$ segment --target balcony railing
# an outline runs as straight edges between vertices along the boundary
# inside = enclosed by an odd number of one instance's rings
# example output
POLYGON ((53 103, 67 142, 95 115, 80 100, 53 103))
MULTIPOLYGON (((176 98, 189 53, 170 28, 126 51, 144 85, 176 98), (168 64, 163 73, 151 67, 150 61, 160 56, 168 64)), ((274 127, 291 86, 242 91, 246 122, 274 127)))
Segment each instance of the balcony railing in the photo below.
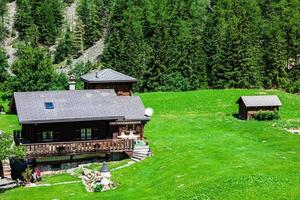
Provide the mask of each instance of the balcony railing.
POLYGON ((105 140, 97 140, 81 141, 59 142, 40 143, 20 144, 25 147, 26 151, 26 156, 34 158, 35 157, 55 156, 64 155, 71 155, 87 153, 108 152, 117 152, 132 151, 134 147, 134 139, 109 139, 105 140))

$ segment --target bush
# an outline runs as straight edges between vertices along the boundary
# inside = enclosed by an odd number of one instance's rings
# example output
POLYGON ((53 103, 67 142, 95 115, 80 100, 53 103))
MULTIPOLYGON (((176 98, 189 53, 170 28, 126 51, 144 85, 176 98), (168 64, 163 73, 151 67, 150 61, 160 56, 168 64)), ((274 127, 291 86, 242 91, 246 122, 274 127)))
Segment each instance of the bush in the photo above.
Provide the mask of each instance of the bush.
MULTIPOLYGON (((70 70, 68 74, 71 75, 75 75, 76 79, 76 80, 80 80, 80 76, 81 76, 90 72, 97 69, 98 70, 102 69, 100 68, 102 67, 97 64, 92 64, 92 63, 88 61, 89 62, 83 63, 84 62, 78 63, 76 64, 72 70, 70 70)), ((83 89, 84 86, 82 81, 76 81, 76 89, 83 89)))
POLYGON ((279 119, 280 117, 278 111, 259 111, 255 114, 254 119, 255 119, 259 121, 270 120, 279 119))
POLYGON ((29 183, 31 181, 32 177, 32 168, 31 170, 28 166, 26 169, 22 174, 23 178, 26 183, 29 183))
POLYGON ((94 192, 101 192, 101 191, 103 187, 101 184, 96 184, 94 188, 94 192))
POLYGON ((297 81, 296 81, 293 83, 292 90, 293 93, 300 93, 300 80, 299 80, 297 81))

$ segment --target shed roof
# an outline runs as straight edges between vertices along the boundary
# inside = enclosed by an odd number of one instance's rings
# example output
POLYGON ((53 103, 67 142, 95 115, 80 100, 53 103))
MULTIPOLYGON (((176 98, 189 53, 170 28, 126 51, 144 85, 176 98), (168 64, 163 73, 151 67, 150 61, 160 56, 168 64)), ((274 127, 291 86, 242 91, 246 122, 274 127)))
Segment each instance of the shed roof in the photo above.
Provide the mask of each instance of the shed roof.
POLYGON ((276 106, 282 106, 282 104, 278 96, 274 95, 261 95, 259 96, 241 96, 237 102, 237 103, 244 102, 245 106, 248 107, 259 107, 276 106))
POLYGON ((149 120, 144 114, 145 108, 140 98, 136 96, 116 96, 115 92, 111 89, 106 90, 80 90, 58 91, 28 92, 18 92, 14 93, 14 98, 16 106, 18 117, 21 124, 47 123, 62 122, 86 121, 99 120, 118 120, 122 121, 131 120, 149 120), (45 103, 51 103, 54 105, 47 108, 45 103))
POLYGON ((103 69, 99 71, 95 71, 81 76, 81 80, 88 83, 106 83, 123 82, 136 82, 138 81, 134 78, 116 71, 111 69, 103 69))

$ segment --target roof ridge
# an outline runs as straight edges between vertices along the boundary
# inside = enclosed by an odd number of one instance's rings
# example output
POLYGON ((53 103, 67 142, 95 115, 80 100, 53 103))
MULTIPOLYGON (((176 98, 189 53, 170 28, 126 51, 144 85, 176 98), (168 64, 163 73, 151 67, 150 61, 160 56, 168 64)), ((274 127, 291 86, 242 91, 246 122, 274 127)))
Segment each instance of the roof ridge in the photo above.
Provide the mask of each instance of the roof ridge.
POLYGON ((137 80, 135 78, 117 71, 113 69, 109 68, 104 68, 106 69, 102 69, 91 71, 91 72, 81 76, 81 80, 88 82, 104 82, 102 83, 109 82, 136 82, 137 80))
POLYGON ((105 70, 111 71, 118 74, 119 75, 124 76, 131 79, 136 79, 130 76, 115 70, 110 68, 106 68, 105 70))

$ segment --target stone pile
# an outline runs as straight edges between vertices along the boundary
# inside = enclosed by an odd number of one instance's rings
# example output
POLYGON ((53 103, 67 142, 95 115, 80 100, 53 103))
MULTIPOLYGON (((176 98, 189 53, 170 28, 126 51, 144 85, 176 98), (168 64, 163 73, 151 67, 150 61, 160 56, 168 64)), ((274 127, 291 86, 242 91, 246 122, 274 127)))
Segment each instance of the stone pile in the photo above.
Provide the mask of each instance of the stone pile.
POLYGON ((85 186, 87 191, 90 192, 100 192, 109 190, 117 188, 116 187, 116 185, 110 180, 111 176, 111 174, 106 163, 103 163, 103 165, 100 172, 98 171, 93 171, 85 169, 83 172, 82 181, 85 186))
POLYGON ((291 133, 300 135, 300 129, 286 129, 287 131, 291 133))

